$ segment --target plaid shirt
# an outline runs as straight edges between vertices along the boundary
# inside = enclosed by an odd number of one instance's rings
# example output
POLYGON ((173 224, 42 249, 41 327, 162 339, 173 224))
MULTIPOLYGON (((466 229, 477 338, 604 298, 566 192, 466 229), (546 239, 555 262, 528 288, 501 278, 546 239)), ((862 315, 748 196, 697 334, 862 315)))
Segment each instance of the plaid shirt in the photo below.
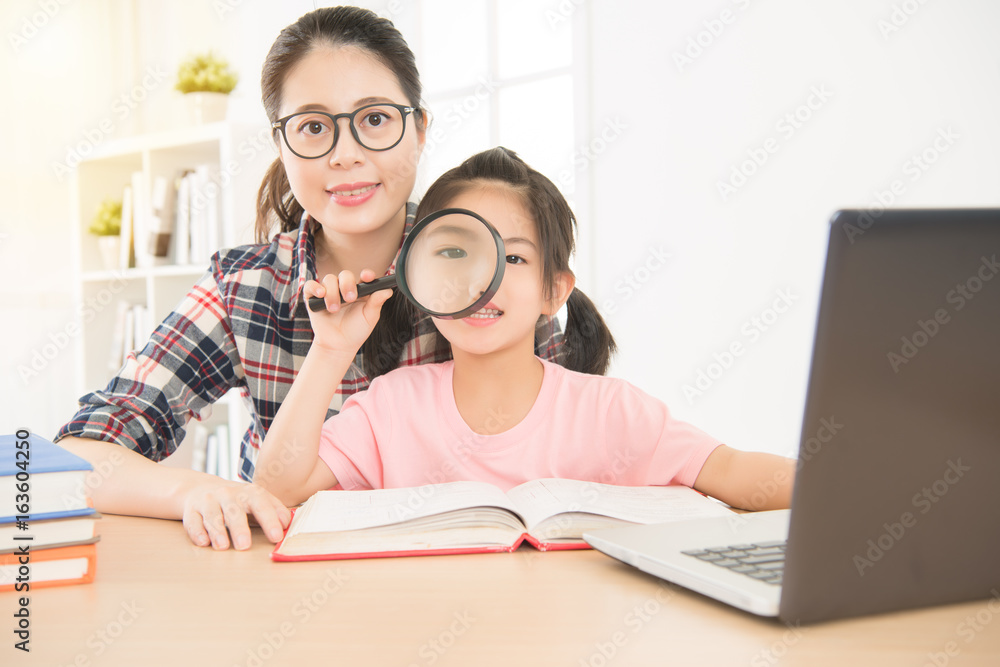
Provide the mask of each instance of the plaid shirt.
MULTIPOLYGON (((252 420, 241 442, 240 477, 251 481, 258 449, 311 345, 313 335, 302 293, 304 284, 315 277, 315 260, 311 222, 305 215, 297 232, 278 233, 270 244, 246 245, 214 254, 211 267, 157 329, 141 352, 131 354, 104 391, 90 392, 80 399, 81 410, 59 430, 57 437, 76 436, 122 444, 156 462, 173 453, 183 439, 188 421, 208 417, 212 404, 232 389, 238 388, 252 420)), ((429 315, 416 320, 412 336, 404 348, 400 366, 446 360, 435 356, 434 326, 429 315)), ((328 410, 328 417, 338 413, 345 398, 368 387, 370 380, 363 372, 363 357, 360 351, 343 379, 328 410)), ((559 361, 562 338, 557 321, 551 318, 541 331, 536 352, 543 358, 559 361)), ((413 226, 416 205, 407 204, 405 233, 413 226)))

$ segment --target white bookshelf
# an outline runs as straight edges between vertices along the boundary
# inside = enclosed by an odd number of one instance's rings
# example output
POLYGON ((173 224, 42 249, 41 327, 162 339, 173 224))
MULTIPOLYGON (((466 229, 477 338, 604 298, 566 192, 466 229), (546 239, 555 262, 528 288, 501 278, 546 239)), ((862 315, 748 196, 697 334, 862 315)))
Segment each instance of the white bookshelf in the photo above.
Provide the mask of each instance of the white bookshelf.
MULTIPOLYGON (((76 167, 71 183, 75 217, 72 227, 74 252, 78 327, 75 381, 78 395, 104 388, 117 369, 111 367, 112 343, 119 328, 119 302, 145 307, 150 325, 132 348, 141 349, 151 332, 174 308, 209 265, 208 259, 175 265, 173 251, 169 257, 150 260, 128 268, 103 266, 95 237, 86 231, 101 201, 109 197, 121 199, 125 188, 138 178, 148 194, 158 176, 173 180, 180 171, 207 165, 214 188, 218 231, 217 249, 253 242, 256 196, 264 173, 275 156, 265 123, 255 125, 218 122, 152 134, 130 137, 101 144, 76 167)), ((226 425, 236 448, 250 420, 237 392, 232 392, 213 406, 212 414, 201 423, 211 429, 226 425)), ((197 422, 190 423, 184 446, 164 464, 190 466, 191 454, 187 445, 197 422)))

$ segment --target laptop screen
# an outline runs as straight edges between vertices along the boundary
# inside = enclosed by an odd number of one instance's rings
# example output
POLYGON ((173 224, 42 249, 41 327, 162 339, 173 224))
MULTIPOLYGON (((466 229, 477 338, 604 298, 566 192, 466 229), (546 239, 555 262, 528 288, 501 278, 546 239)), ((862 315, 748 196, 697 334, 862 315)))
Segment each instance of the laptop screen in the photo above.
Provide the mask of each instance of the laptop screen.
POLYGON ((1000 389, 1000 210, 947 210, 839 211, 832 220, 801 442, 780 613, 783 618, 828 618, 987 597, 1000 583, 1000 389))

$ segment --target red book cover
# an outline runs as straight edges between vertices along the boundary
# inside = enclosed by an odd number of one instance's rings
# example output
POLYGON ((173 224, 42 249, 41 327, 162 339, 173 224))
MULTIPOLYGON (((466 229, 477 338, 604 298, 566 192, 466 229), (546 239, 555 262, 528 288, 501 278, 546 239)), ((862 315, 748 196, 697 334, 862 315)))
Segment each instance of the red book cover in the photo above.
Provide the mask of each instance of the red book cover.
POLYGON ((12 552, 0 554, 0 591, 16 590, 20 592, 28 592, 35 589, 54 586, 89 583, 93 581, 96 570, 96 543, 32 550, 27 553, 12 552))

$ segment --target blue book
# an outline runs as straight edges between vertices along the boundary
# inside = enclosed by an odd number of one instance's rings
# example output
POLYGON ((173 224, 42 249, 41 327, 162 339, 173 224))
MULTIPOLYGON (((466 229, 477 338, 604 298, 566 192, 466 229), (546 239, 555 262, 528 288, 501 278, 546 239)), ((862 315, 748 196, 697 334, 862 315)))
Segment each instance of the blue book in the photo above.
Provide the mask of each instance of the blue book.
POLYGON ((23 521, 37 521, 48 519, 89 515, 94 513, 86 477, 93 469, 89 462, 44 438, 34 434, 22 438, 15 434, 2 434, 0 438, 0 524, 23 521))

